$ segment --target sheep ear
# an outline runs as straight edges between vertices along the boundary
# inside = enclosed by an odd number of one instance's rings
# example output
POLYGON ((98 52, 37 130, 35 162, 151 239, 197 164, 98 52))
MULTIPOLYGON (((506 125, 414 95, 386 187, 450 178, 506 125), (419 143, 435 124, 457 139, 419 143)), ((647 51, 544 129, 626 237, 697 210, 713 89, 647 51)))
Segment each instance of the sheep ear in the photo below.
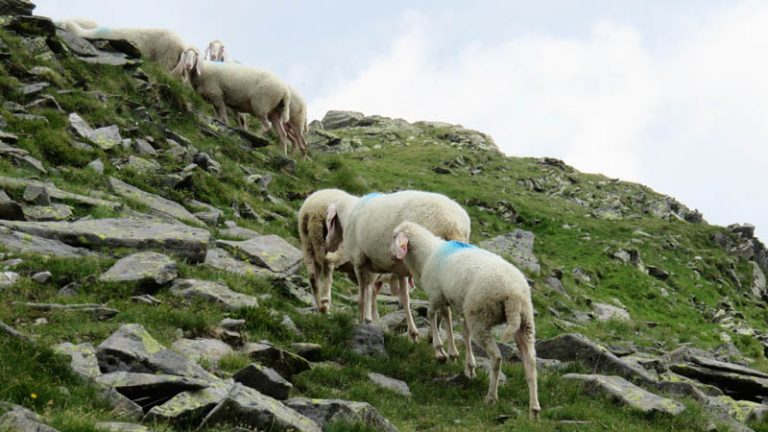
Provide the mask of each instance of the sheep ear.
POLYGON ((197 75, 200 76, 202 75, 202 66, 203 60, 199 59, 199 53, 195 58, 195 67, 197 75))
POLYGON ((329 230, 331 229, 338 219, 337 216, 337 212, 336 205, 333 203, 328 206, 326 213, 326 221, 329 230))
POLYGON ((396 246, 396 259, 400 260, 404 259, 408 251, 408 246, 409 240, 405 233, 400 232, 396 236, 395 240, 396 246))

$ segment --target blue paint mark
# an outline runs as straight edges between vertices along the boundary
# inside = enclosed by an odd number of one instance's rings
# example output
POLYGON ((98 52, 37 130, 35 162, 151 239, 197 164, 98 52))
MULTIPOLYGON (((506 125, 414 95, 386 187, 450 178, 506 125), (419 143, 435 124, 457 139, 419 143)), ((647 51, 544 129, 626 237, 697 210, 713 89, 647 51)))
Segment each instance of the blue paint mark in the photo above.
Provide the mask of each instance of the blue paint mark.
POLYGON ((99 27, 94 30, 95 37, 99 37, 104 35, 109 32, 110 32, 110 29, 107 27, 99 27))
POLYGON ((466 243, 458 241, 452 240, 453 241, 448 241, 443 244, 438 252, 443 259, 455 253, 463 250, 472 249, 476 249, 476 246, 466 243))
POLYGON ((376 192, 375 192, 364 195, 365 196, 361 197, 361 202, 367 202, 374 198, 379 197, 384 195, 384 194, 376 192))

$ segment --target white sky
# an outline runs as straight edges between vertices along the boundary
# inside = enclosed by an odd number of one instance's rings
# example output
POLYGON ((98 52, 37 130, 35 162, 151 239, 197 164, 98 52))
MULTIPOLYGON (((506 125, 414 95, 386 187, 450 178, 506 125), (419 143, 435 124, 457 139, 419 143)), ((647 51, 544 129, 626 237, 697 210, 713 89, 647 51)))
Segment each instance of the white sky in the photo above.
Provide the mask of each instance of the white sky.
POLYGON ((517 156, 550 156, 560 158, 580 170, 640 182, 702 211, 710 224, 754 223, 763 238, 768 231, 768 1, 687 0, 665 1, 557 0, 542 2, 495 0, 392 1, 386 2, 287 0, 283 1, 137 0, 130 2, 94 0, 38 0, 36 13, 58 19, 83 16, 113 27, 166 27, 176 31, 189 42, 203 49, 211 39, 221 39, 233 57, 243 63, 272 70, 300 90, 308 101, 310 118, 320 118, 328 109, 345 109, 408 119, 448 121, 489 133, 506 154, 517 156))

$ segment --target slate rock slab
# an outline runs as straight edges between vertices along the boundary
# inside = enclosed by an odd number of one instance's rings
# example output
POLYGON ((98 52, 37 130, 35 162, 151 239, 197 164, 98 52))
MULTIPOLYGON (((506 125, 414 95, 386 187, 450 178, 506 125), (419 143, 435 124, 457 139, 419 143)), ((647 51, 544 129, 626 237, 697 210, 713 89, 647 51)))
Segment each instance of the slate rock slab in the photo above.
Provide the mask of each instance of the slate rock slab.
POLYGON ((279 400, 283 400, 288 399, 290 391, 294 386, 272 368, 266 367, 256 363, 253 363, 240 370, 233 375, 233 379, 237 382, 254 389, 266 395, 279 400))
POLYGON ((403 381, 388 377, 382 374, 371 372, 368 375, 369 379, 377 385, 383 388, 387 389, 404 396, 410 397, 411 395, 408 385, 403 381))
POLYGON ((151 430, 145 426, 139 424, 122 422, 97 422, 94 426, 97 431, 104 432, 151 432, 151 430))
MULTIPOLYGON (((0 187, 3 188, 18 190, 24 190, 29 186, 33 186, 44 187, 51 199, 73 201, 85 205, 95 207, 100 206, 109 208, 113 210, 121 208, 122 204, 109 199, 109 198, 116 199, 115 197, 109 196, 105 199, 82 195, 66 191, 60 189, 51 183, 45 183, 33 180, 0 176, 0 187)), ((3 144, 0 143, 0 150, 3 144)), ((107 194, 100 194, 103 196, 107 194)))
POLYGON ((239 275, 262 276, 266 277, 276 275, 267 269, 249 263, 238 259, 234 257, 228 252, 221 248, 213 248, 208 250, 205 259, 205 264, 211 267, 239 275))
POLYGON ((537 357, 548 359, 553 359, 563 361, 578 361, 595 371, 613 373, 641 384, 654 385, 655 381, 651 375, 641 367, 623 361, 604 347, 599 345, 580 334, 564 334, 551 339, 537 341, 536 346, 537 357))
POLYGON ((234 351, 229 345, 217 339, 200 338, 196 339, 187 339, 183 338, 174 342, 171 347, 175 351, 193 361, 197 363, 203 361, 217 367, 222 357, 233 353, 234 351))
POLYGON ((243 425, 264 430, 277 431, 312 432, 322 432, 321 427, 315 422, 283 404, 279 401, 240 384, 235 384, 224 400, 215 407, 204 420, 204 424, 210 426, 218 424, 232 424, 243 425))
POLYGON ((73 247, 56 240, 51 240, 33 235, 15 231, 0 226, 0 245, 2 243, 6 251, 23 254, 31 254, 47 256, 68 257, 82 257, 90 254, 89 250, 73 247))
POLYGON ((20 204, 12 200, 4 191, 0 189, 0 219, 9 220, 25 220, 25 216, 20 204))
POLYGON ((146 192, 142 190, 113 177, 109 177, 109 181, 111 186, 116 193, 128 199, 138 202, 147 206, 153 210, 158 215, 172 218, 184 222, 200 226, 205 225, 191 213, 179 204, 154 194, 146 192))
POLYGON ((737 365, 707 359, 699 358, 689 363, 681 363, 669 365, 670 370, 676 373, 716 387, 735 399, 743 399, 757 402, 761 402, 768 393, 768 378, 759 376, 765 374, 737 365))
POLYGON ((4 432, 57 432, 57 430, 45 424, 42 417, 28 409, 17 405, 13 405, 4 403, 0 403, 0 407, 7 411, 0 416, 0 429, 4 432))
POLYGON ((233 380, 220 380, 210 384, 210 386, 201 390, 183 392, 178 394, 163 404, 154 407, 148 411, 145 417, 145 421, 155 422, 158 421, 164 421, 178 425, 183 424, 196 425, 200 423, 210 411, 214 408, 227 396, 234 385, 233 380))
POLYGON ((323 428, 330 424, 335 422, 362 423, 377 431, 386 432, 397 432, 397 429, 372 406, 368 403, 333 399, 319 399, 293 398, 286 401, 286 405, 305 416, 310 418, 323 428))
POLYGON ((76 345, 69 342, 64 342, 53 347, 54 352, 65 355, 70 357, 70 368, 79 375, 87 379, 93 379, 101 374, 95 348, 91 343, 85 343, 76 345))
POLYGON ((216 242, 217 246, 225 249, 238 258, 268 269, 273 272, 278 273, 286 273, 291 274, 297 271, 300 263, 303 258, 302 252, 280 237, 275 235, 268 235, 264 236, 258 236, 245 241, 237 241, 219 240, 216 242))
POLYGON ((36 5, 29 1, 25 0, 0 0, 0 15, 31 15, 36 5))
POLYGON ((97 356, 101 370, 107 372, 126 371, 140 373, 161 373, 199 379, 210 382, 218 379, 206 371, 197 364, 163 346, 156 340, 139 324, 125 324, 99 345, 97 349, 97 356))
POLYGON ((258 307, 258 301, 255 297, 233 291, 227 287, 226 283, 219 281, 209 281, 190 279, 178 279, 174 281, 170 291, 173 295, 190 299, 199 299, 212 301, 221 305, 228 309, 233 310, 244 307, 258 307))
POLYGON ((479 245, 484 248, 499 255, 508 256, 511 260, 513 264, 536 274, 540 273, 541 267, 537 258, 533 252, 535 235, 531 232, 518 229, 510 233, 492 238, 482 242, 479 245))
POLYGON ((167 251, 184 257, 193 262, 200 262, 204 260, 211 236, 207 230, 191 227, 181 224, 174 224, 145 220, 123 218, 121 219, 96 219, 71 222, 40 222, 0 221, 0 225, 19 231, 38 236, 61 241, 72 246, 79 246, 96 249, 126 248, 144 250, 167 251))
POLYGON ((31 206, 24 206, 23 211, 25 218, 30 221, 63 221, 71 219, 73 216, 73 210, 71 206, 55 203, 50 205, 38 206, 39 205, 31 206))
POLYGON ((145 411, 170 399, 183 391, 202 389, 208 387, 208 382, 201 380, 173 375, 146 373, 118 372, 102 374, 94 379, 96 383, 108 388, 112 388, 142 406, 145 411))
POLYGON ((351 343, 351 349, 357 354, 365 356, 387 356, 384 344, 384 331, 379 327, 373 324, 365 324, 354 327, 351 343))
POLYGON ((0 272, 0 288, 4 288, 11 287, 19 280, 20 276, 17 272, 6 271, 4 272, 0 272))
POLYGON ((582 381, 587 384, 591 390, 604 393, 617 400, 622 404, 647 414, 654 413, 664 413, 672 416, 676 416, 684 411, 685 407, 682 403, 653 394, 633 384, 621 377, 617 376, 612 376, 588 374, 565 374, 562 379, 582 381))
MULTIPOLYGON (((46 174, 47 171, 40 161, 29 155, 28 151, 8 145, 1 141, 0 142, 0 156, 12 158, 16 164, 26 165, 36 170, 41 173, 46 174)), ((15 116, 21 115, 20 113, 15 116)))
POLYGON ((110 282, 138 282, 144 285, 161 286, 177 278, 178 274, 176 262, 165 254, 149 251, 132 254, 119 260, 108 270, 99 277, 99 281, 110 282))
POLYGON ((80 116, 76 113, 70 113, 68 118, 72 129, 81 137, 88 140, 99 147, 104 150, 109 150, 122 143, 122 138, 120 134, 118 126, 112 125, 96 129, 94 129, 80 116))
POLYGON ((311 364, 305 359, 296 354, 281 349, 265 341, 258 343, 249 343, 243 348, 243 352, 252 359, 277 371, 280 375, 289 379, 295 375, 311 369, 311 364))
POLYGON ((611 305, 602 303, 593 303, 592 306, 595 317, 598 321, 606 321, 614 319, 617 320, 631 320, 630 316, 626 309, 611 305))

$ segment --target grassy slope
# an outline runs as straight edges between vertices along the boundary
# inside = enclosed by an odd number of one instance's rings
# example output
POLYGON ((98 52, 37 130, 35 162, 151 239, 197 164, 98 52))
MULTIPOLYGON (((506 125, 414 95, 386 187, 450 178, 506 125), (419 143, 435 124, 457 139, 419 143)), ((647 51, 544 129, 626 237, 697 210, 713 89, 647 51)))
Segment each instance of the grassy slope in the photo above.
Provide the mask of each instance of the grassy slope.
MULTIPOLYGON (((0 94, 7 100, 23 102, 14 74, 40 64, 58 72, 57 84, 64 89, 85 78, 91 89, 109 95, 105 103, 80 88, 68 94, 54 94, 66 112, 77 111, 93 125, 117 124, 125 131, 135 127, 134 136, 163 137, 163 128, 135 121, 131 107, 145 105, 153 118, 170 113, 164 125, 189 138, 199 150, 207 151, 224 166, 220 177, 196 173, 193 187, 182 191, 164 189, 159 179, 106 167, 106 173, 181 202, 193 198, 212 203, 232 218, 231 202, 247 202, 258 211, 268 210, 287 217, 262 226, 244 220, 241 224, 268 233, 280 234, 296 245, 295 212, 304 196, 319 187, 341 187, 355 193, 414 188, 444 192, 463 204, 481 202, 492 208, 498 200, 510 201, 520 214, 521 222, 515 226, 473 205, 465 205, 473 219, 473 242, 520 227, 536 233, 536 253, 542 263, 542 275, 529 275, 536 283, 534 294, 539 339, 561 334, 547 308, 553 307, 569 319, 569 310, 588 310, 587 299, 609 302, 617 298, 632 313, 633 323, 590 323, 577 330, 606 342, 634 341, 639 347, 671 349, 686 341, 707 349, 718 345, 720 330, 690 305, 691 294, 712 307, 726 295, 756 328, 768 318, 766 311, 741 295, 719 269, 728 268, 730 259, 708 239, 717 227, 663 221, 646 216, 619 221, 595 220, 585 209, 565 199, 532 192, 517 182, 524 178, 547 178, 554 169, 527 158, 514 158, 429 144, 435 134, 418 137, 409 147, 394 147, 342 156, 315 155, 315 162, 299 162, 294 175, 276 174, 269 190, 286 202, 274 204, 264 200, 244 182, 241 165, 272 172, 278 148, 250 150, 229 139, 216 140, 200 133, 186 105, 210 111, 194 94, 150 65, 143 66, 155 84, 153 92, 138 92, 130 74, 118 68, 86 65, 68 57, 58 61, 38 60, 20 48, 16 38, 0 33, 14 55, 0 70, 0 94), (644 261, 672 272, 671 279, 663 283, 608 257, 606 250, 629 245, 639 250, 644 261), (460 156, 484 165, 483 175, 437 175, 429 168, 460 156), (563 270, 568 299, 543 287, 543 277, 556 267, 563 270), (576 283, 570 273, 577 266, 593 277, 591 286, 576 283), (696 256, 702 279, 697 281, 688 265, 696 256), (637 228, 655 237, 638 243, 633 233, 637 228), (669 298, 660 296, 662 286, 670 292, 669 298), (679 247, 664 246, 673 238, 679 247), (660 324, 649 328, 647 320, 660 324)), ((564 419, 591 420, 593 430, 700 430, 708 422, 695 403, 678 419, 646 418, 620 408, 600 397, 585 397, 577 385, 561 381, 557 374, 541 371, 540 396, 544 409, 542 422, 533 425, 526 420, 527 393, 519 364, 503 365, 510 382, 499 390, 502 402, 490 407, 482 404, 487 378, 459 385, 434 382, 434 378, 462 372, 460 364, 437 365, 424 341, 414 346, 396 335, 387 339, 389 359, 359 358, 346 349, 344 343, 353 324, 351 307, 338 308, 332 317, 302 316, 292 310, 296 303, 267 280, 235 276, 182 264, 181 276, 224 279, 232 288, 247 293, 272 295, 258 308, 228 314, 248 318, 250 340, 267 338, 281 345, 296 340, 321 342, 326 358, 344 363, 344 370, 316 369, 297 377, 295 394, 369 401, 402 430, 578 430, 557 422, 564 419), (378 371, 409 382, 413 395, 411 401, 377 389, 367 380, 367 371, 378 371), (288 313, 307 336, 300 339, 288 332, 269 312, 270 308, 288 313), (494 420, 501 414, 512 414, 514 418, 502 424, 494 420)), ((49 415, 53 425, 63 431, 90 431, 94 422, 111 417, 91 388, 68 372, 64 361, 45 348, 62 341, 98 343, 123 323, 140 322, 163 343, 170 344, 180 328, 187 337, 207 336, 226 313, 210 305, 180 301, 160 291, 161 306, 147 307, 126 300, 136 287, 92 282, 73 298, 59 298, 56 290, 68 282, 99 274, 110 266, 112 259, 48 260, 30 257, 18 268, 25 276, 46 268, 54 273, 54 282, 41 287, 27 278, 1 294, 0 319, 39 336, 37 345, 20 344, 0 336, 0 399, 22 404, 49 415), (107 302, 122 312, 113 320, 100 322, 65 313, 37 313, 12 305, 12 301, 67 302, 107 302), (36 327, 30 325, 38 316, 47 318, 48 324, 36 327)), ((49 119, 50 126, 14 119, 0 108, 9 125, 5 129, 21 136, 18 145, 60 172, 48 179, 72 192, 109 191, 106 180, 83 167, 96 156, 105 161, 131 153, 124 150, 89 153, 73 149, 65 114, 47 108, 33 112, 49 119)), ((628 198, 644 189, 639 185, 609 182, 604 177, 571 172, 581 191, 614 190, 628 198)), ((762 370, 766 365, 759 346, 751 338, 733 336, 736 343, 762 370)), ((35 174, 0 159, 0 174, 27 177, 35 174)), ((109 210, 77 207, 77 215, 112 216, 109 210)), ((751 279, 746 262, 733 263, 743 283, 751 279)), ((246 360, 234 355, 225 362, 224 369, 235 370, 246 360)), ((354 291, 348 282, 338 280, 334 289, 348 293, 354 291)), ((179 170, 182 165, 160 157, 159 161, 169 170, 179 170)), ((355 136, 354 130, 340 131, 342 136, 355 136)), ((377 144, 376 138, 365 137, 365 144, 377 144)), ((353 427, 339 425, 335 430, 348 430, 353 427)))

